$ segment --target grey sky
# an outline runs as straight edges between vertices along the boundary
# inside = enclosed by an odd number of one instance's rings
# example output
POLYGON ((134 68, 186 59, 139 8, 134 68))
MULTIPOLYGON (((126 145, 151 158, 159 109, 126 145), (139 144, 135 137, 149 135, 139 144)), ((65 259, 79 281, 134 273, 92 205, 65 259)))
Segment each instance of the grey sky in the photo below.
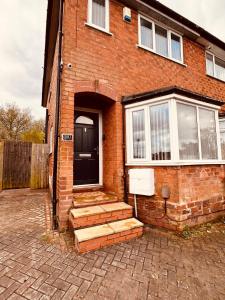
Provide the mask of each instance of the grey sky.
MULTIPOLYGON (((11 102, 15 102, 21 107, 30 107, 35 118, 44 117, 44 110, 41 106, 41 91, 42 83, 44 47, 45 27, 47 0, 0 0, 1 5, 0 16, 0 34, 1 38, 0 47, 0 103, 11 102)), ((225 8, 225 0, 161 0, 159 1, 168 6, 206 29, 221 39, 225 41, 225 20, 224 16, 225 8)))

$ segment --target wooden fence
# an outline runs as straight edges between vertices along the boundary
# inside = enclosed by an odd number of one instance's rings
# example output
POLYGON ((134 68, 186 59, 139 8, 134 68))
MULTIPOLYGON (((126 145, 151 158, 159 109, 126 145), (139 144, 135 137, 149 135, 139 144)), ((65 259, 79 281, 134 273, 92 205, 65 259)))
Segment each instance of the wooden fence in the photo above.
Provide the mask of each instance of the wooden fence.
POLYGON ((6 141, 4 142, 0 142, 0 189, 25 188, 29 187, 33 189, 44 188, 48 188, 48 153, 49 155, 48 145, 44 144, 35 144, 24 142, 16 142, 6 141))

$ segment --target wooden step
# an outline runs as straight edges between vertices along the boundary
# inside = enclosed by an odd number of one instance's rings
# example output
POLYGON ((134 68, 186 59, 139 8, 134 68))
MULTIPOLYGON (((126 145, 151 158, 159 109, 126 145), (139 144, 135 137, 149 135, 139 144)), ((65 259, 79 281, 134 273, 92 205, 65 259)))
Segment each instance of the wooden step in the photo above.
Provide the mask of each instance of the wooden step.
POLYGON ((94 250, 110 245, 122 242, 141 236, 143 233, 143 223, 134 218, 129 218, 129 219, 117 221, 102 225, 94 226, 88 228, 75 230, 74 232, 75 236, 75 248, 79 253, 83 253, 94 250))
POLYGON ((70 222, 73 228, 79 228, 91 226, 99 224, 104 224, 109 222, 131 218, 133 214, 133 207, 123 202, 116 202, 118 203, 107 204, 103 205, 91 206, 90 207, 73 209, 70 212, 70 222))

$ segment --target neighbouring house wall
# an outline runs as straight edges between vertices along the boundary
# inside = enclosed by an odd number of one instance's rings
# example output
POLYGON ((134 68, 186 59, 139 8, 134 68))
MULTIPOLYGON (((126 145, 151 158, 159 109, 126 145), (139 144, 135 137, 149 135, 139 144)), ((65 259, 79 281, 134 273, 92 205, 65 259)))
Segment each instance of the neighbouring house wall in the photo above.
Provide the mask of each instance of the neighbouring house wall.
MULTIPOLYGON (((181 230, 187 225, 192 226, 212 220, 216 218, 222 214, 225 215, 225 202, 224 198, 225 194, 225 167, 222 165, 198 165, 194 166, 164 167, 154 167, 155 179, 155 195, 150 197, 144 196, 137 196, 138 218, 145 223, 164 227, 175 230, 181 230), (165 216, 165 201, 162 197, 161 191, 163 186, 168 186, 170 190, 170 197, 166 201, 167 213, 165 216)), ((128 203, 134 206, 134 202, 133 195, 128 194, 128 203)), ((128 170, 131 168, 127 168, 127 189, 129 192, 129 179, 128 170)))

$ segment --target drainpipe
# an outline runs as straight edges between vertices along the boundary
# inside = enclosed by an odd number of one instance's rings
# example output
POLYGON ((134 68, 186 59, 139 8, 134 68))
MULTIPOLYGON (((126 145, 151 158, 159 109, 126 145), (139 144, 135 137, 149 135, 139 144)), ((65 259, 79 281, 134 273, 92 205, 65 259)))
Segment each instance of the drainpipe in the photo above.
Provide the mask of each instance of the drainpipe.
POLYGON ((123 174, 124 180, 124 194, 125 202, 128 203, 128 198, 127 183, 126 168, 125 163, 126 165, 126 127, 125 123, 126 117, 125 112, 125 108, 122 102, 122 123, 123 139, 123 170, 124 176, 123 174))
POLYGON ((54 152, 53 173, 53 186, 52 203, 53 225, 53 229, 56 230, 58 226, 57 218, 56 214, 57 196, 57 181, 58 149, 59 128, 60 106, 61 82, 61 75, 62 67, 61 63, 62 59, 62 39, 63 35, 62 31, 63 25, 63 8, 64 0, 60 0, 59 17, 59 23, 58 28, 59 26, 58 37, 59 41, 58 42, 58 62, 57 77, 56 98, 55 122, 54 143, 54 152))

